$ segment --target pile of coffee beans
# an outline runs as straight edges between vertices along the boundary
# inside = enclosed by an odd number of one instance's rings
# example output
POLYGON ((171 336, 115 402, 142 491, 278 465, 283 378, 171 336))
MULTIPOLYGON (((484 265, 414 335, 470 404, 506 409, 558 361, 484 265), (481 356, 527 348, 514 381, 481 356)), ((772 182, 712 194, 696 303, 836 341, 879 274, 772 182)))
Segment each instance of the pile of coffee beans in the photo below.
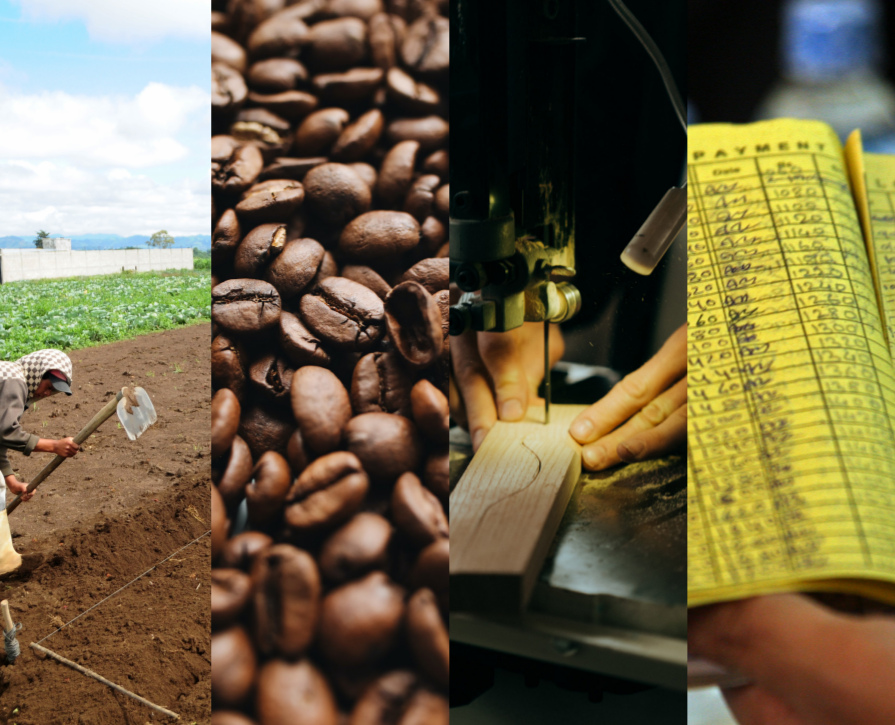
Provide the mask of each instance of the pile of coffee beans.
POLYGON ((432 0, 213 0, 212 68, 213 318, 212 365, 213 532, 212 657, 213 725, 447 724, 448 648, 448 273, 448 37, 447 2, 432 0))

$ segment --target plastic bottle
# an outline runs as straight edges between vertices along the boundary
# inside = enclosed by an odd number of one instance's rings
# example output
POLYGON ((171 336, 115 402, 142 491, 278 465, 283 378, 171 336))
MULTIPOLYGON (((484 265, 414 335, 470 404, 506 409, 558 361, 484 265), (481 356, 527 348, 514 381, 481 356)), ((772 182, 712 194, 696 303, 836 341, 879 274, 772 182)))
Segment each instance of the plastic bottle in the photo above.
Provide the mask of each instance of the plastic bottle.
POLYGON ((788 117, 822 120, 830 124, 843 141, 856 127, 861 129, 866 151, 895 154, 895 90, 882 75, 881 66, 884 55, 881 34, 883 18, 881 4, 876 0, 790 0, 784 5, 782 42, 783 77, 758 108, 757 119, 788 117))

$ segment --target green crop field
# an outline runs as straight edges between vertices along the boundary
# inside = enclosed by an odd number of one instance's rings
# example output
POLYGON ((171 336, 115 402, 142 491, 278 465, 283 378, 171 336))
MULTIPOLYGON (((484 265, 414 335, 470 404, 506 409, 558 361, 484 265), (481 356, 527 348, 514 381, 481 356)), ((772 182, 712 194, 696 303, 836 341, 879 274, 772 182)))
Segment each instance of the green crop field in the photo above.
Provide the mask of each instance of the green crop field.
POLYGON ((174 328, 210 320, 210 270, 112 275, 70 279, 17 282, 0 285, 0 360, 14 360, 37 349, 52 348, 71 350, 131 338, 143 333, 174 328))

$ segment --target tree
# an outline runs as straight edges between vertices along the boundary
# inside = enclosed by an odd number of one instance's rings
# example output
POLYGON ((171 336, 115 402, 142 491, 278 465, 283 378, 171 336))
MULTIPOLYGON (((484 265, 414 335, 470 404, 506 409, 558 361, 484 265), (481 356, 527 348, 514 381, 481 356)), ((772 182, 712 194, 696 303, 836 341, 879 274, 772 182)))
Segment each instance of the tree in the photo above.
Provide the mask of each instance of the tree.
POLYGON ((43 244, 43 240, 47 239, 50 236, 48 232, 41 230, 36 233, 37 235, 33 241, 35 248, 42 248, 43 244))
POLYGON ((146 244, 151 247, 163 248, 168 248, 172 247, 175 241, 173 237, 164 229, 153 234, 146 244))

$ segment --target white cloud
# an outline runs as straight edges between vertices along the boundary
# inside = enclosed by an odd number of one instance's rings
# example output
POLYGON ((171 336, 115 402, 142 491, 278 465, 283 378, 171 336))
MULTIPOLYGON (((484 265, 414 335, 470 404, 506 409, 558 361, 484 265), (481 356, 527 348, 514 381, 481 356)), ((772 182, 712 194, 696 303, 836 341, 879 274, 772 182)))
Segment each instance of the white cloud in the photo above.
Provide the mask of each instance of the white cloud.
POLYGON ((133 174, 125 169, 85 169, 50 161, 32 162, 0 160, 0 207, 3 211, 0 235, 31 236, 40 228, 51 230, 55 234, 116 233, 125 236, 133 234, 150 234, 162 228, 174 234, 210 234, 210 182, 202 184, 194 180, 162 184, 140 174, 133 174))
POLYGON ((57 234, 114 233, 123 235, 151 233, 163 229, 179 234, 210 234, 210 184, 208 174, 210 111, 210 93, 196 87, 182 88, 151 82, 134 96, 92 96, 53 92, 28 93, 0 88, 0 236, 29 236, 40 227, 57 234))
POLYGON ((84 20, 91 39, 115 43, 129 43, 135 41, 151 41, 170 36, 191 39, 206 40, 210 37, 208 27, 210 8, 208 0, 82 0, 17 0, 22 9, 24 18, 33 21, 84 20))
POLYGON ((63 159, 81 166, 104 166, 143 168, 171 163, 188 155, 188 148, 176 137, 194 117, 206 118, 210 112, 210 94, 197 87, 180 88, 154 82, 149 84, 134 97, 72 95, 61 91, 45 92, 32 95, 7 91, 0 87, 0 159, 63 159))

